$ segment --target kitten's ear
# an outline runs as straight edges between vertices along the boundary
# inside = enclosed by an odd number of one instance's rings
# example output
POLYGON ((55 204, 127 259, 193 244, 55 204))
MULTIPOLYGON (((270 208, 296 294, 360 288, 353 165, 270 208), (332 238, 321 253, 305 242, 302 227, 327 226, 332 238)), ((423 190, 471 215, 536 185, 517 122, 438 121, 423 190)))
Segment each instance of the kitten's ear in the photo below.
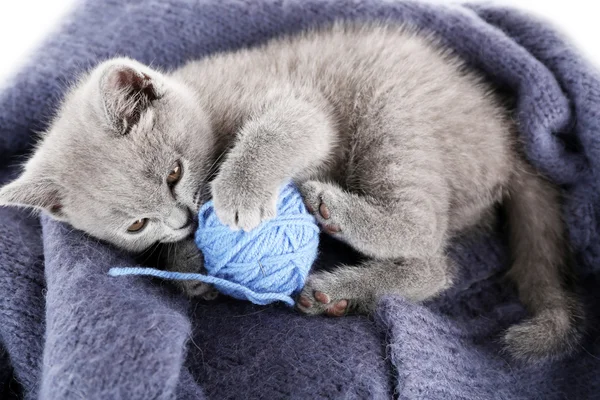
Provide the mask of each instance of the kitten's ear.
POLYGON ((35 179, 30 177, 21 176, 16 180, 8 184, 0 189, 0 206, 17 206, 31 208, 38 210, 45 210, 54 218, 60 220, 66 220, 66 216, 63 211, 61 192, 61 188, 53 182, 35 179))
POLYGON ((110 124, 118 134, 125 135, 138 121, 142 112, 150 105, 152 101, 159 98, 156 83, 150 75, 135 66, 125 65, 111 65, 107 69, 102 78, 100 83, 105 112, 110 124))

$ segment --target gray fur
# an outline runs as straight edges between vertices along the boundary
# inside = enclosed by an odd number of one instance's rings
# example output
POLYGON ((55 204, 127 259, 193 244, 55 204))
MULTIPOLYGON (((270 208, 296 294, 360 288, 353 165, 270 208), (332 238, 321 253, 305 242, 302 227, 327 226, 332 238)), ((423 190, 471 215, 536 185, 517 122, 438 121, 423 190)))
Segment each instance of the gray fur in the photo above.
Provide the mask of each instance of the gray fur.
MULTIPOLYGON (((526 359, 558 354, 574 345, 579 307, 562 283, 569 257, 556 188, 534 172, 519 154, 514 125, 488 85, 432 37, 398 25, 339 25, 269 42, 265 46, 212 56, 169 73, 158 72, 129 59, 114 59, 99 66, 74 87, 19 179, 0 190, 0 204, 15 204, 42 209, 92 235, 131 251, 142 252, 157 242, 179 242, 192 232, 193 226, 176 232, 211 194, 219 218, 233 228, 249 230, 275 215, 277 188, 290 177, 299 184, 305 200, 321 224, 335 236, 369 257, 363 265, 313 273, 302 293, 299 309, 308 314, 372 311, 382 295, 396 293, 418 302, 433 297, 452 284, 453 268, 445 253, 449 238, 480 223, 497 203, 506 200, 511 226, 514 263, 511 273, 533 318, 508 330, 506 341, 514 356, 526 359), (164 183, 170 164, 181 159, 185 174, 172 195, 164 183), (148 228, 137 234, 128 234, 125 227, 141 217, 152 218, 148 228), (329 303, 316 299, 324 293, 329 303)), ((170 268, 187 271, 202 269, 190 239, 176 244, 170 268)), ((206 296, 211 291, 204 285, 187 283, 184 289, 190 294, 206 296)))

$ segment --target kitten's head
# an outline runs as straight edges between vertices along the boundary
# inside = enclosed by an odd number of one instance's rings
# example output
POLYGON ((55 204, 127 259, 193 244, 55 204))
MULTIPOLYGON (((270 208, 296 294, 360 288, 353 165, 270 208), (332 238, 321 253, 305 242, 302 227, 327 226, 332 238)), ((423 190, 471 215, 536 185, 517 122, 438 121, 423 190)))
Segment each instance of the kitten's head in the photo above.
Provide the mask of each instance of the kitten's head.
POLYGON ((69 223, 74 227, 130 251, 141 251, 155 243, 179 241, 192 233, 199 203, 205 199, 209 168, 215 145, 206 114, 190 89, 167 76, 129 59, 114 59, 101 64, 89 74, 68 94, 52 125, 44 135, 20 177, 0 190, 0 205, 15 205, 46 211, 55 218, 69 223))

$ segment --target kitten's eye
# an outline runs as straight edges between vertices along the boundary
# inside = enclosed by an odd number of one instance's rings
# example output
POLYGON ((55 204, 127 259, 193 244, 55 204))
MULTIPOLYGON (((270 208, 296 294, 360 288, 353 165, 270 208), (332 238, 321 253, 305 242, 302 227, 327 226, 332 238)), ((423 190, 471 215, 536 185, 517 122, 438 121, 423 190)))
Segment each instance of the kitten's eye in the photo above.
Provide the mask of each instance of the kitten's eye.
POLYGON ((176 185, 180 180, 182 175, 182 169, 181 164, 178 160, 173 166, 172 169, 169 173, 166 180, 167 184, 172 187, 176 185))
POLYGON ((128 233, 137 233, 144 229, 147 224, 148 220, 146 217, 142 219, 136 221, 127 228, 128 233))

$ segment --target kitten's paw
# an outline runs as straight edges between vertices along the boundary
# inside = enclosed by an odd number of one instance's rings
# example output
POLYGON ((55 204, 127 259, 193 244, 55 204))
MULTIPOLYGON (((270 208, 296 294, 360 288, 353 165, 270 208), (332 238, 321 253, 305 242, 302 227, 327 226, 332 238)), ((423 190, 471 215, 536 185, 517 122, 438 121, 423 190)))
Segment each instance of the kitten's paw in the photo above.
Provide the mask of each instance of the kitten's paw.
POLYGON ((228 225, 231 229, 249 231, 258 226, 262 222, 274 218, 276 214, 277 201, 278 193, 265 190, 247 190, 243 189, 243 185, 237 185, 224 179, 216 178, 212 185, 212 194, 216 215, 223 224, 228 225))
POLYGON ((338 283, 334 274, 323 272, 319 272, 311 275, 296 301, 296 308, 304 314, 315 315, 323 314, 334 317, 340 317, 346 315, 350 308, 350 300, 340 297, 339 289, 336 287, 338 283))
POLYGON ((300 190, 307 208, 310 213, 314 215, 324 232, 334 236, 338 235, 342 232, 343 218, 343 214, 341 200, 337 193, 340 189, 332 187, 328 184, 315 181, 307 181, 300 186, 300 190))
POLYGON ((199 297, 205 300, 213 300, 217 298, 219 293, 212 285, 199 281, 189 280, 191 281, 178 281, 178 284, 186 296, 191 297, 199 297))

